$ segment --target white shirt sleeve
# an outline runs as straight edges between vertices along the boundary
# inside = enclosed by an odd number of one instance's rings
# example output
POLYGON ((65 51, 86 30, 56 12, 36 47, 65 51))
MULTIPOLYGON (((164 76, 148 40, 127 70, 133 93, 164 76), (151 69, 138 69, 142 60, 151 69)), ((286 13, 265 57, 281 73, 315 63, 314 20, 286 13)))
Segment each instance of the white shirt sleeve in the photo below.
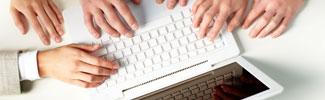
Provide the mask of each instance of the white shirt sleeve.
POLYGON ((18 60, 19 64, 18 62, 20 77, 20 81, 27 80, 33 80, 40 79, 39 73, 38 69, 37 56, 38 51, 36 50, 34 51, 27 51, 23 52, 18 55, 18 60))

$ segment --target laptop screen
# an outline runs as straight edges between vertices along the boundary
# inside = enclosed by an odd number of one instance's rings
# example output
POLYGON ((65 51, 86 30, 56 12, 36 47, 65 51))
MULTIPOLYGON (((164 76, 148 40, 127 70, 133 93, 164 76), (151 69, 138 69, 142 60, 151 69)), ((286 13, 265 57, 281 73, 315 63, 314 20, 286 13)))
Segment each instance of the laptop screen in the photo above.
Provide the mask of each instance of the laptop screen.
POLYGON ((218 85, 214 88, 213 97, 216 100, 222 100, 226 99, 229 100, 243 99, 250 96, 257 94, 269 89, 269 88, 255 77, 241 66, 241 65, 237 63, 234 63, 230 64, 223 67, 231 67, 229 66, 239 67, 242 69, 242 73, 235 76, 234 80, 232 80, 233 82, 233 84, 229 84, 223 83, 218 85))

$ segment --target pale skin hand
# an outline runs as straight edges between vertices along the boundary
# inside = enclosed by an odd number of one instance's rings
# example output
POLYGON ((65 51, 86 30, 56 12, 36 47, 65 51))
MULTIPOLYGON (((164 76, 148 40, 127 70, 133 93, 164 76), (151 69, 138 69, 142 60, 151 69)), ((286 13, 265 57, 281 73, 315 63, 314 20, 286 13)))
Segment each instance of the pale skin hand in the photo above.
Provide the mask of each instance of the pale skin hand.
POLYGON ((102 58, 90 55, 90 53, 95 51, 101 47, 98 45, 90 45, 74 44, 73 44, 50 50, 44 51, 39 52, 37 56, 40 77, 44 78, 45 77, 49 77, 53 78, 69 83, 83 87, 88 88, 96 87, 97 86, 104 82, 104 80, 108 78, 111 74, 115 73, 119 65, 111 61, 106 60, 102 58))
POLYGON ((247 6, 248 0, 196 0, 192 8, 192 12, 194 16, 193 23, 194 28, 199 28, 199 32, 197 34, 199 38, 207 37, 212 41, 219 37, 219 32, 223 26, 227 21, 228 25, 228 31, 232 31, 241 24, 241 20, 247 6), (212 28, 209 28, 209 24, 212 24, 212 28), (227 20, 230 19, 228 23, 227 20))
POLYGON ((252 9, 246 19, 243 25, 243 28, 248 28, 256 19, 260 18, 257 22, 255 27, 251 30, 250 35, 253 38, 263 38, 269 35, 273 37, 274 38, 279 37, 287 28, 289 24, 293 19, 296 13, 297 13, 304 3, 304 0, 254 0, 254 4, 252 9))
MULTIPOLYGON (((120 35, 124 35, 128 37, 132 37, 134 35, 133 31, 138 29, 139 26, 136 20, 126 2, 126 0, 81 0, 81 4, 83 9, 84 17, 84 21, 87 27, 90 32, 95 38, 99 38, 101 34, 100 33, 99 29, 95 27, 97 26, 110 35, 115 37, 119 37, 120 35), (127 24, 123 23, 124 19, 127 24), (118 12, 121 16, 121 19, 118 14, 118 12)), ((135 4, 139 4, 141 0, 132 0, 135 4)))
POLYGON ((43 43, 43 44, 48 45, 50 44, 50 38, 52 38, 58 43, 62 41, 60 37, 64 34, 63 27, 63 17, 60 10, 58 8, 52 0, 12 0, 11 3, 10 11, 15 23, 16 27, 20 30, 22 34, 26 34, 28 30, 28 22, 30 23, 32 27, 36 32, 43 43))
POLYGON ((165 1, 167 1, 166 5, 167 3, 167 8, 170 9, 176 8, 175 7, 177 4, 178 2, 180 6, 186 6, 188 2, 188 0, 156 0, 156 3, 161 4, 165 1))

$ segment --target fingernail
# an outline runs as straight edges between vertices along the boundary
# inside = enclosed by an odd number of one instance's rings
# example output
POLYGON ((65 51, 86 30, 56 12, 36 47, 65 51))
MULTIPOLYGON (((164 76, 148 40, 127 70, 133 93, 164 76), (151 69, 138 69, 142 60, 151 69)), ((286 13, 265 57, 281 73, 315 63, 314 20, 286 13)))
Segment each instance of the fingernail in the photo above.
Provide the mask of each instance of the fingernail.
POLYGON ((138 28, 138 24, 134 24, 130 27, 134 30, 137 30, 138 28))
POLYGON ((116 33, 113 33, 112 36, 115 37, 120 37, 120 34, 116 33))
POLYGON ((98 44, 93 45, 94 48, 100 48, 100 45, 98 44))
POLYGON ((50 43, 47 39, 45 42, 45 45, 50 45, 50 43))
POLYGON ((127 32, 129 33, 126 33, 126 36, 130 38, 134 36, 135 35, 131 32, 127 32))
POLYGON ((114 62, 112 67, 116 69, 120 68, 119 67, 119 64, 114 62))
POLYGON ((95 38, 99 38, 99 34, 95 33, 92 33, 95 38))
POLYGON ((59 43, 63 40, 59 37, 56 37, 55 40, 58 44, 59 43))

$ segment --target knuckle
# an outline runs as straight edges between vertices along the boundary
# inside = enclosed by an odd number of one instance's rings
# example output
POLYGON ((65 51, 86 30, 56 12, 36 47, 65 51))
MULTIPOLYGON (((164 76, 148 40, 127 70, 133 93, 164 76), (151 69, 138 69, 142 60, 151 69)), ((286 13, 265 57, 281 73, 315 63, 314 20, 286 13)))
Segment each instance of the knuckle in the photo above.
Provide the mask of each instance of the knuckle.
POLYGON ((168 2, 174 4, 178 2, 175 0, 168 0, 170 1, 168 2))
POLYGON ((204 17, 210 19, 212 19, 214 16, 212 13, 208 12, 204 14, 204 17))
POLYGON ((93 62, 98 65, 101 64, 101 59, 98 58, 93 62))
POLYGON ((89 75, 89 80, 90 82, 94 82, 96 80, 96 76, 92 75, 89 75))
POLYGON ((84 88, 88 88, 89 84, 87 83, 81 83, 80 86, 84 88))
POLYGON ((95 68, 94 71, 97 75, 98 74, 102 73, 102 70, 99 68, 95 68))

